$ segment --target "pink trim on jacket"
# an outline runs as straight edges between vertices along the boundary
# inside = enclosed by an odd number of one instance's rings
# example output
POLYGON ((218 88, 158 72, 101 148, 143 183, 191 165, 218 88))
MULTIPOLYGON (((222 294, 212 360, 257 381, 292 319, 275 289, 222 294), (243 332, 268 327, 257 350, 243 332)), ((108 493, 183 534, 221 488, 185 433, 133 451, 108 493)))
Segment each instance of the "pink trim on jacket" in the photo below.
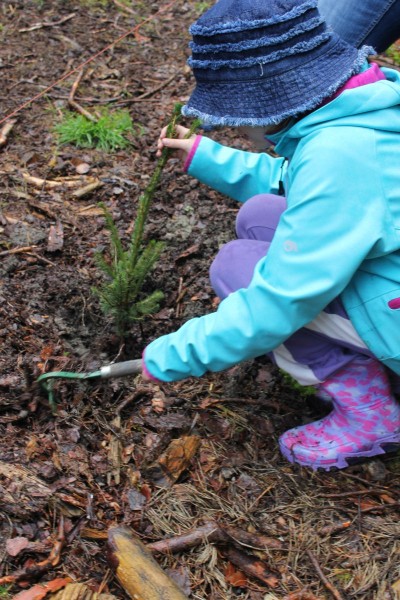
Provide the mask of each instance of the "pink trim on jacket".
POLYGON ((385 80, 386 78, 382 71, 377 63, 371 63, 369 68, 351 77, 340 89, 335 92, 335 94, 321 104, 321 107, 333 100, 337 97, 343 92, 348 89, 352 89, 376 82, 381 80, 385 80))
POLYGON ((195 139, 191 149, 187 156, 183 169, 184 169, 184 173, 188 171, 193 158, 199 144, 202 136, 201 135, 197 135, 195 139))

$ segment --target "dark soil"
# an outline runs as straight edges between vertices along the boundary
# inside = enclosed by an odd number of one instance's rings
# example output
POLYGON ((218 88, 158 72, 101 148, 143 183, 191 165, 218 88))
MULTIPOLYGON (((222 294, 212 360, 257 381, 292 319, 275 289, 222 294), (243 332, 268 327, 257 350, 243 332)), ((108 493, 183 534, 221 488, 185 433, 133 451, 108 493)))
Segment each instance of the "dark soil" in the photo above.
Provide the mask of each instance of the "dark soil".
MULTIPOLYGON (((184 175, 176 158, 169 161, 152 205, 145 238, 165 241, 165 250, 146 286, 146 291, 162 290, 165 296, 159 312, 133 327, 123 346, 91 290, 101 279, 93 254, 108 247, 108 236, 98 202, 107 204, 124 239, 129 240, 139 198, 154 170, 156 140, 175 103, 186 100, 194 83, 186 63, 189 25, 206 5, 178 0, 161 13, 162 3, 129 3, 84 1, 9 0, 0 4, 0 34, 1 116, 5 116, 145 19, 151 17, 140 29, 89 63, 77 91, 76 101, 90 112, 105 104, 127 109, 142 131, 127 150, 110 153, 58 145, 53 131, 78 73, 72 75, 22 111, 1 152, 0 225, 1 286, 0 291, 0 577, 22 573, 17 582, 0 588, 1 594, 15 595, 20 587, 64 576, 126 599, 107 558, 106 541, 109 526, 126 524, 145 544, 193 530, 210 519, 276 540, 275 546, 263 551, 241 544, 240 553, 264 562, 264 577, 241 576, 229 552, 233 544, 205 544, 157 559, 192 599, 391 599, 400 597, 400 462, 396 453, 333 473, 316 473, 289 464, 278 454, 277 437, 289 427, 320 417, 326 409, 290 385, 265 359, 246 363, 224 373, 160 387, 132 378, 86 385, 63 381, 56 385, 57 414, 51 412, 46 394, 35 382, 40 373, 55 370, 90 371, 116 360, 139 358, 147 342, 178 327, 189 318, 214 310, 217 302, 208 282, 208 268, 220 245, 233 237, 237 204, 184 175), (189 434, 200 436, 200 448, 178 482, 159 481, 152 466, 171 441, 189 434), (82 162, 88 165, 87 177, 98 177, 103 186, 77 200, 66 185, 51 189, 31 183, 25 175, 51 180, 76 176, 82 162), (55 544, 58 533, 63 541, 60 560, 39 569, 55 544), (55 228, 60 234, 53 245, 55 228)), ((218 132, 219 139, 242 148, 245 144, 231 132, 218 132)))

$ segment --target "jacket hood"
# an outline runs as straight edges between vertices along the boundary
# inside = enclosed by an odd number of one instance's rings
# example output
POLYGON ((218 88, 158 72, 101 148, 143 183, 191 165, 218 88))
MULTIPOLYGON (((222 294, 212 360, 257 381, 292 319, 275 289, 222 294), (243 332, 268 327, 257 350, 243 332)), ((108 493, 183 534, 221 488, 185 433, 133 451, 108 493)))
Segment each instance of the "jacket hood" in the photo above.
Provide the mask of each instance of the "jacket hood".
POLYGON ((322 128, 343 126, 368 128, 396 132, 400 132, 400 73, 394 69, 381 68, 387 79, 345 91, 332 101, 311 113, 293 124, 289 124, 283 131, 267 137, 275 144, 275 151, 280 155, 290 159, 293 155, 300 140, 305 137, 322 128), (389 120, 386 110, 391 110, 392 114, 389 120))

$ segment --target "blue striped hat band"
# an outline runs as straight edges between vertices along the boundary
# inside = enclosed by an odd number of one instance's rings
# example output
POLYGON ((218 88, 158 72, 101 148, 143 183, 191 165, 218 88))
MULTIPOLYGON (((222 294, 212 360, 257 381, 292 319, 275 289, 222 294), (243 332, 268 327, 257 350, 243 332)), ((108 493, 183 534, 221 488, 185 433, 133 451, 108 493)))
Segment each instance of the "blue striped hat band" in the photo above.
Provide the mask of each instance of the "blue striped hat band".
POLYGON ((188 103, 183 109, 183 114, 198 117, 211 125, 265 125, 278 123, 290 116, 296 116, 317 107, 324 100, 328 98, 354 74, 360 70, 367 56, 375 53, 371 47, 364 47, 359 51, 340 39, 326 24, 317 9, 317 0, 227 0, 220 0, 189 28, 194 40, 190 44, 192 54, 188 62, 192 69, 196 80, 196 87, 188 103))

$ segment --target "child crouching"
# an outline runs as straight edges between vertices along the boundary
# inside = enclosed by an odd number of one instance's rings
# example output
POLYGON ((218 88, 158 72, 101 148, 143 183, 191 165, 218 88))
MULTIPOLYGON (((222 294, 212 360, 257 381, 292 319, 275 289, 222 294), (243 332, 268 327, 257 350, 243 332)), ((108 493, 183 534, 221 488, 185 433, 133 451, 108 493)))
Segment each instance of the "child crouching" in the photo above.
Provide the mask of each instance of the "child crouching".
POLYGON ((400 445, 400 407, 390 388, 388 373, 400 374, 400 174, 397 157, 400 153, 400 73, 369 62, 373 48, 354 49, 329 30, 318 12, 316 0, 278 0, 220 0, 193 25, 190 62, 197 84, 183 114, 199 118, 208 125, 238 127, 253 140, 259 151, 271 143, 279 157, 227 148, 201 135, 185 139, 186 128, 178 127, 178 139, 168 139, 163 129, 159 142, 159 152, 164 145, 181 151, 185 170, 202 182, 244 204, 237 217, 237 239, 221 249, 210 269, 211 283, 222 300, 216 312, 188 321, 181 328, 150 343, 143 354, 143 375, 167 382, 228 368, 242 361, 265 354, 302 384, 316 386, 319 394, 332 399, 332 412, 322 420, 287 431, 280 438, 280 449, 289 460, 314 468, 343 468, 356 459, 381 454, 400 445))

